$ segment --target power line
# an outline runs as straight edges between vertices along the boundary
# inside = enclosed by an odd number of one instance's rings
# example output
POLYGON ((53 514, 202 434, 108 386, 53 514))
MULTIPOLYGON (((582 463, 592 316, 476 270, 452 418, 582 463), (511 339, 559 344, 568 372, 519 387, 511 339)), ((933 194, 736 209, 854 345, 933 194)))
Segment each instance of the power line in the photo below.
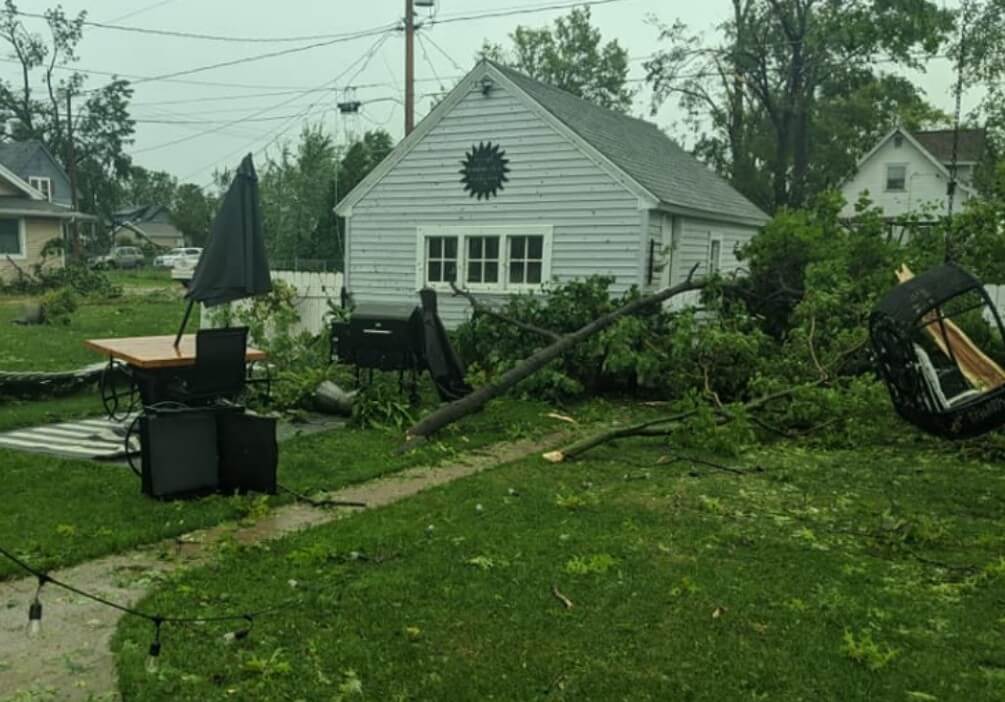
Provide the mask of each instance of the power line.
POLYGON ((159 1, 125 14, 108 21, 110 23, 115 23, 132 17, 175 1, 173 0, 161 0, 159 1))
MULTIPOLYGON (((178 38, 235 43, 297 43, 307 41, 314 41, 350 38, 359 32, 330 33, 279 37, 262 37, 232 36, 209 34, 177 30, 172 30, 116 24, 112 22, 99 22, 88 20, 83 20, 82 25, 105 30, 178 38)), ((45 14, 19 11, 17 15, 35 19, 46 19, 45 14)))
MULTIPOLYGON (((288 86, 220 82, 176 79, 157 79, 164 82, 212 87, 251 89, 269 89, 273 90, 296 89, 292 86, 288 86)), ((146 82, 155 79, 149 76, 94 69, 88 69, 72 66, 55 66, 54 70, 65 72, 75 72, 90 75, 94 75, 146 82)), ((20 60, 0 57, 0 62, 20 65, 20 60)))
MULTIPOLYGON (((426 36, 426 38, 432 46, 442 54, 455 68, 463 73, 467 71, 447 52, 430 36, 426 36)), ((419 33, 420 41, 423 33, 419 33)))
MULTIPOLYGON (((363 66, 354 74, 353 80, 362 72, 390 36, 390 31, 381 36, 366 52, 337 76, 323 85, 334 86, 359 64, 363 66)), ((254 153, 260 153, 268 149, 289 130, 296 120, 303 120, 313 111, 314 107, 324 99, 324 94, 304 111, 279 128, 276 134, 262 147, 254 153)), ((184 177, 183 180, 187 180, 217 163, 227 160, 235 154, 250 148, 250 145, 231 152, 210 164, 199 169, 184 177)), ((212 182, 206 184, 203 188, 209 187, 212 182)), ((206 134, 214 132, 212 130, 208 130, 206 134)))
POLYGON ((135 81, 133 85, 154 81, 170 79, 215 69, 233 66, 302 52, 343 42, 377 35, 382 36, 395 29, 397 24, 381 27, 352 35, 292 48, 236 59, 150 77, 135 81))
POLYGON ((622 2, 626 0, 588 0, 584 1, 538 6, 528 6, 471 15, 444 16, 443 18, 434 18, 426 21, 423 25, 431 25, 452 23, 511 16, 557 10, 604 5, 618 2, 622 2))

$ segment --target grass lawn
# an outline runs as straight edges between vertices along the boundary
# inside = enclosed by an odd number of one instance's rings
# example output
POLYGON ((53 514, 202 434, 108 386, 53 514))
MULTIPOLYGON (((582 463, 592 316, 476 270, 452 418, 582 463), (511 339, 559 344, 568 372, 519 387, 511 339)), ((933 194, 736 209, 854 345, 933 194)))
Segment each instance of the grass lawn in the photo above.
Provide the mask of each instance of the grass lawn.
POLYGON ((122 695, 129 700, 740 700, 1005 700, 1005 522, 1005 473, 997 466, 909 448, 827 452, 790 444, 746 455, 728 463, 758 470, 741 476, 689 462, 667 461, 658 443, 627 440, 566 466, 528 459, 267 546, 232 549, 219 564, 188 572, 164 584, 140 606, 148 611, 192 615, 260 609, 300 594, 303 606, 257 620, 249 638, 227 646, 224 625, 165 628, 160 674, 148 675, 142 666, 153 631, 147 622, 124 619, 115 640, 122 695))
POLYGON ((125 270, 111 270, 106 272, 112 282, 127 289, 142 288, 180 288, 180 283, 171 279, 171 269, 157 268, 148 265, 142 268, 125 270))
MULTIPOLYGON (((0 513, 7 516, 0 523, 0 542, 37 566, 52 569, 156 541, 227 520, 238 519, 262 507, 261 499, 274 506, 288 500, 283 495, 267 498, 214 496, 203 499, 171 502, 152 500, 141 495, 139 481, 125 465, 59 459, 43 455, 0 450, 4 490, 0 492, 0 513)), ((336 488, 416 465, 437 464, 467 450, 503 440, 558 430, 566 425, 544 417, 551 408, 541 403, 508 401, 495 403, 489 409, 458 425, 438 442, 412 453, 397 453, 402 433, 375 429, 360 430, 346 429, 294 438, 280 445, 279 481, 299 492, 336 488)), ((20 574, 19 570, 0 560, 0 579, 20 574)), ((599 403, 591 411, 604 411, 599 403)))
MULTIPOLYGON (((112 300, 84 301, 66 325, 52 324, 33 326, 12 325, 11 320, 20 317, 23 298, 0 298, 0 369, 10 371, 40 370, 45 371, 70 370, 102 360, 100 356, 84 347, 82 341, 89 338, 167 334, 176 332, 184 311, 183 300, 168 293, 154 291, 146 295, 128 295, 112 300)), ((190 320, 190 329, 198 328, 198 319, 190 320)))

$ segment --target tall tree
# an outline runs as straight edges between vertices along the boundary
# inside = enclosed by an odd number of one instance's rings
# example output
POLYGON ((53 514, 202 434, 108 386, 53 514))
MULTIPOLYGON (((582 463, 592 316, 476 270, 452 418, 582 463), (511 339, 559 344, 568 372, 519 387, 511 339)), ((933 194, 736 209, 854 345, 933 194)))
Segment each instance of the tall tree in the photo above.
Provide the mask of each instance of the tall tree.
POLYGON ((217 198, 207 195, 204 189, 194 184, 186 183, 177 187, 172 207, 172 221, 188 242, 194 246, 205 246, 208 240, 210 230, 217 206, 217 198))
POLYGON ((573 9, 568 16, 556 19, 554 29, 518 26, 510 36, 513 45, 510 53, 498 44, 484 43, 481 55, 512 67, 532 77, 605 107, 625 112, 631 108, 634 92, 627 87, 628 69, 628 52, 614 39, 603 45, 601 32, 591 24, 591 12, 588 6, 581 9, 573 9))
POLYGON ((81 40, 86 11, 69 18, 60 5, 43 13, 50 36, 46 37, 25 27, 14 0, 5 0, 0 12, 0 40, 10 48, 19 69, 18 79, 11 81, 0 79, 0 121, 3 125, 0 137, 17 140, 35 139, 45 144, 57 159, 67 165, 67 148, 71 134, 75 145, 80 206, 87 211, 107 216, 115 209, 122 194, 115 180, 127 176, 130 159, 123 149, 131 143, 134 125, 128 114, 128 103, 133 91, 126 80, 114 80, 98 89, 84 90, 85 76, 72 68, 78 59, 77 48, 81 40), (72 103, 72 123, 67 117, 67 102, 72 103))
POLYGON ((914 127, 945 117, 927 104, 913 84, 878 70, 881 61, 919 69, 943 44, 953 26, 953 15, 930 0, 850 0, 732 0, 732 16, 718 28, 725 39, 711 46, 681 23, 659 26, 661 40, 669 45, 644 64, 653 90, 653 111, 670 99, 678 100, 698 138, 696 151, 752 199, 769 210, 804 204, 814 191, 839 183, 880 134, 898 121, 914 127), (763 168, 770 174, 767 182, 758 175, 763 168))

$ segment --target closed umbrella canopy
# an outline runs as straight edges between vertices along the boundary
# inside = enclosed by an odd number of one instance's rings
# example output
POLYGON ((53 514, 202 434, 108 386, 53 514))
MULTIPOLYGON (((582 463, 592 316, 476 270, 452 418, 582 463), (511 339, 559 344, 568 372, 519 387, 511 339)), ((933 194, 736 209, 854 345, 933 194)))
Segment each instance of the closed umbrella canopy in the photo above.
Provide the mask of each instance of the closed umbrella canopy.
POLYGON ((250 153, 243 160, 213 222, 210 241, 199 262, 186 296, 190 302, 198 302, 208 306, 220 305, 243 298, 268 293, 272 288, 263 235, 258 180, 250 153))

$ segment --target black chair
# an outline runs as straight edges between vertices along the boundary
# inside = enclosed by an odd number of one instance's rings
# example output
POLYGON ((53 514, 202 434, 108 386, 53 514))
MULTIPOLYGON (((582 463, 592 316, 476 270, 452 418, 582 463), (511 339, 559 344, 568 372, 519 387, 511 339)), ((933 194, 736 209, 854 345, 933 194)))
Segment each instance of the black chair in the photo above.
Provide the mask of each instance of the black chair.
POLYGON ((199 404, 221 400, 233 401, 243 392, 246 382, 246 355, 248 327, 235 327, 222 329, 200 330, 196 336, 196 364, 180 377, 170 390, 171 400, 187 404, 199 404))

